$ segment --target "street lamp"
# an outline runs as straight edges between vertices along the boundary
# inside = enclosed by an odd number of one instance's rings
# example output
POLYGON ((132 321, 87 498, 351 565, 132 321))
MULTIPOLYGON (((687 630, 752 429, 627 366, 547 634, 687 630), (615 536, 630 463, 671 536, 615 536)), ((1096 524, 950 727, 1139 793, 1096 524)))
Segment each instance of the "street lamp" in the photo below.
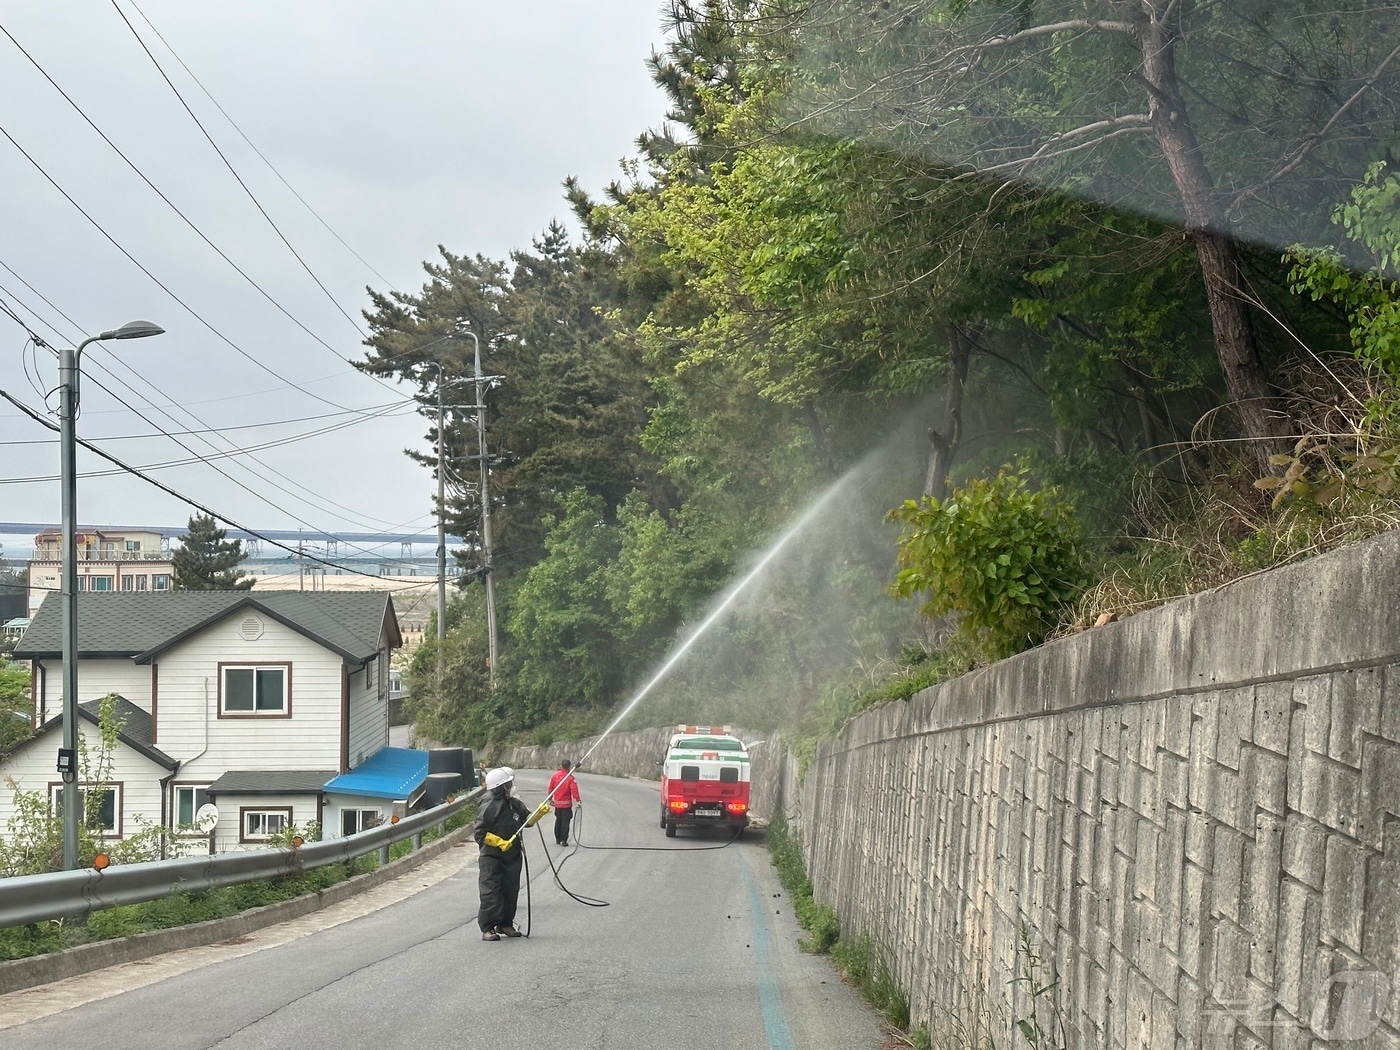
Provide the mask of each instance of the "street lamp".
POLYGON ((93 342, 144 338, 162 334, 165 330, 152 322, 138 320, 83 340, 76 349, 66 348, 59 351, 62 512, 62 592, 63 742, 58 754, 58 770, 62 779, 63 860, 65 871, 78 868, 78 825, 77 662, 76 442, 75 423, 79 399, 80 360, 83 350, 93 342))

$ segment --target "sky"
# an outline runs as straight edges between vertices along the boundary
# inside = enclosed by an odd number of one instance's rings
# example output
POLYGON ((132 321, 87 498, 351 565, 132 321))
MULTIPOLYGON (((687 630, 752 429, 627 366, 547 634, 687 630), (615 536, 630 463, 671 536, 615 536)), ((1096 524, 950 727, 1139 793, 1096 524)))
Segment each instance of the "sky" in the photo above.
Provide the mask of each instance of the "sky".
MULTIPOLYGON (((53 347, 143 318, 167 329, 159 338, 93 344, 85 350, 78 434, 230 519, 260 529, 429 532, 434 528, 432 475, 402 453, 423 441, 426 424, 406 401, 413 391, 357 372, 346 362, 363 357, 365 289, 417 291, 438 248, 501 258, 532 241, 553 219, 569 220, 560 182, 573 174, 594 191, 615 177, 641 131, 661 123, 666 101, 648 77, 644 59, 663 41, 659 0, 532 0, 528 5, 428 0, 241 0, 227 5, 160 0, 47 0, 0 7, 0 252, 0 299, 53 347), (188 225, 88 124, 59 88, 189 220, 188 225), (125 15, 229 163, 227 167, 121 16, 125 15), (237 456, 226 453, 325 430, 322 434, 237 456), (273 166, 275 174, 209 98, 209 94, 273 166), (214 461, 158 468, 197 455, 214 461)), ((0 522, 59 522, 58 436, 0 400, 0 522)), ((193 508, 130 475, 84 476, 111 466, 79 450, 78 520, 81 525, 184 525, 193 508)), ((0 314, 0 388, 56 422, 57 361, 16 322, 0 314)))

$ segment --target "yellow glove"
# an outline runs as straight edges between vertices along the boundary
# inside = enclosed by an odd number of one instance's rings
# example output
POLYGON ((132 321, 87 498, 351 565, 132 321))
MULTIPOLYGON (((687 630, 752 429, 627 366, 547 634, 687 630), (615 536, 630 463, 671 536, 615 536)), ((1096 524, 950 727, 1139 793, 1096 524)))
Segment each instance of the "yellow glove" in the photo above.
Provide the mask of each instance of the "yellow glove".
POLYGON ((509 850, 513 845, 513 839, 504 839, 494 833, 488 832, 484 837, 485 844, 499 849, 503 851, 509 850))
POLYGON ((552 810, 547 800, 540 803, 527 820, 525 826, 529 827, 533 826, 552 810))

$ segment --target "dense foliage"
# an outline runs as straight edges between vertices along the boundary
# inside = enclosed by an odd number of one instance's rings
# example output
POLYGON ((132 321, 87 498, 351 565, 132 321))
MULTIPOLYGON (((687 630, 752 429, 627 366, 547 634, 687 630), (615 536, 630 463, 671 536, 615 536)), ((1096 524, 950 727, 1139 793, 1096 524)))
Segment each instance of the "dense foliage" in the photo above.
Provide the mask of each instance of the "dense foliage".
POLYGON ((1122 612, 1374 530, 1399 444, 1394 423, 1396 177, 1386 146, 1400 129, 1400 12, 1395 5, 953 0, 870 7, 845 0, 672 0, 667 45, 649 63, 671 106, 666 125, 643 133, 619 180, 596 193, 565 180, 579 235, 556 223, 505 262, 442 251, 419 292, 373 294, 365 370, 418 384, 432 428, 417 455, 443 473, 466 586, 450 608, 447 643, 424 645, 409 672, 415 718, 425 734, 475 745, 595 730, 645 692, 638 721, 697 718, 828 728, 864 703, 890 698, 1111 611, 1122 612), (482 358, 494 549, 483 565, 475 367, 482 358), (1322 484, 1315 451, 1373 497, 1365 513, 1298 495, 1322 484), (482 580, 490 568, 502 634, 498 666, 488 669, 482 580), (435 462, 438 388, 445 394, 444 463, 435 462), (694 634, 694 644, 656 681, 654 672, 694 634))

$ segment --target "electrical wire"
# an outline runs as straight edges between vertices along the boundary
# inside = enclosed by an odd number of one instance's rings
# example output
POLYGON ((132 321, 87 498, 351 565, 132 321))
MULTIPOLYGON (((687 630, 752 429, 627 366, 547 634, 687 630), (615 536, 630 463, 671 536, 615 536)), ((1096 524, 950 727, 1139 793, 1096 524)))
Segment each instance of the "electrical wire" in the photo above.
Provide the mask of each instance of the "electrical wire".
MULTIPOLYGON (((93 130, 117 155, 199 238, 232 268, 267 301, 305 333, 345 364, 351 363, 297 317, 250 275, 191 220, 160 187, 155 184, 88 115, 14 36, 8 29, 0 24, 0 31, 93 130)), ((378 383, 378 378, 371 376, 378 383)))
MULTIPOLYGON (((254 475, 259 484, 267 484, 317 510, 324 513, 336 513, 331 508, 336 508, 350 515, 349 520, 372 531, 378 526, 388 525, 384 520, 371 518, 377 525, 369 523, 358 516, 358 512, 335 501, 323 496, 301 483, 295 481, 280 471, 259 459, 250 451, 240 451, 232 441, 225 439, 237 454, 245 454, 265 470, 270 472, 297 486, 297 490, 289 489, 260 475, 254 475), (306 493, 316 497, 324 505, 318 506, 312 499, 308 499, 306 493)), ((149 424, 161 435, 168 437, 187 452, 208 464, 209 462, 184 443, 175 438, 152 420, 118 395, 90 373, 89 379, 107 392, 128 409, 149 424)), ((121 357, 112 356, 112 360, 163 397, 169 397, 141 373, 126 363, 121 357)), ((287 515, 308 528, 315 529, 313 525, 267 499, 255 488, 247 489, 275 509, 287 515)), ((217 434, 217 428, 209 428, 208 424, 195 413, 183 406, 175 405, 187 416, 217 434)), ((359 415, 362 419, 379 418, 389 413, 378 411, 372 414, 367 414, 359 410, 354 410, 351 414, 359 415)), ((225 452, 216 448, 211 441, 202 437, 199 439, 214 450, 218 459, 226 456, 225 452)), ((236 484, 240 484, 224 471, 214 467, 217 472, 236 484)), ((53 325, 40 319, 44 325, 57 335, 61 335, 53 325)), ((64 313, 57 311, 75 328, 79 327, 64 313)), ((40 338, 25 325, 34 340, 40 338)), ((173 420, 173 415, 156 408, 165 415, 173 420)), ((16 320, 23 324, 25 323, 16 316, 16 320)), ((408 403, 413 399, 405 399, 404 404, 408 403)), ((33 290, 31 285, 25 282, 26 286, 33 290)), ((249 469, 239 462, 238 466, 249 469)), ((150 406, 149 399, 143 398, 150 406)), ((7 271, 15 272, 6 266, 7 271)), ((114 381, 121 382, 113 376, 114 381)), ((45 303, 50 302, 45 298, 45 303)), ((126 383, 127 389, 131 389, 126 383)))
POLYGON ((111 0, 111 4, 176 97, 247 196, 293 256, 335 307, 346 319, 360 336, 365 335, 362 327, 339 303, 325 285, 291 244, 228 159, 186 101, 140 35, 115 0, 111 0))
POLYGON ((31 154, 23 148, 7 129, 0 125, 0 132, 51 185, 110 243, 135 266, 197 321, 220 340, 259 368, 278 379, 282 386, 293 388, 320 402, 343 411, 352 411, 346 407, 312 392, 287 379, 245 350, 206 319, 162 281, 119 242, 57 182, 31 154))
POLYGON ((295 188, 240 127, 152 22, 150 18, 133 0, 129 0, 131 6, 190 78, 243 140, 312 216, 354 257, 389 288, 396 291, 397 287, 358 253, 312 206, 295 188))
MULTIPOLYGON (((135 468, 84 438, 75 438, 75 442, 88 450, 206 515, 279 549, 285 550, 299 558, 328 566, 352 574, 380 580, 379 575, 350 568, 310 554, 274 539, 215 510, 135 468)), ((28 417, 51 430, 58 430, 59 426, 15 398, 4 390, 0 388, 0 397, 17 407, 28 417)))

